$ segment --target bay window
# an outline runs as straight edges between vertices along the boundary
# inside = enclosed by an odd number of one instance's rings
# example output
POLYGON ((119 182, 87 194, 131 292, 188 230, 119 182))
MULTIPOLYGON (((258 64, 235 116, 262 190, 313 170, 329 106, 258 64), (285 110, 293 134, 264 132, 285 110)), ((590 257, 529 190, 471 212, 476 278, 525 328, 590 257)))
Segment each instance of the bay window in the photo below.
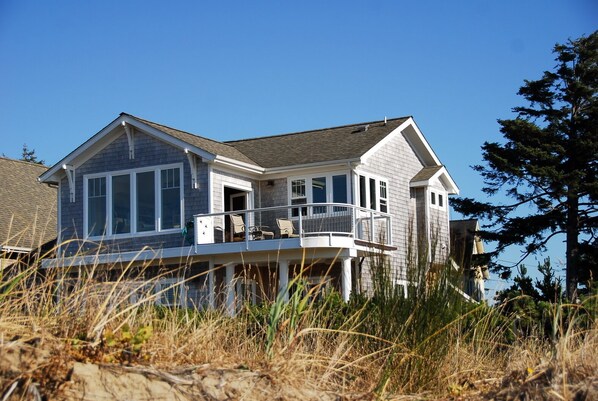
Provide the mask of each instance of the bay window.
POLYGON ((141 169, 123 172, 108 173, 103 175, 86 176, 84 180, 85 204, 84 222, 87 235, 91 237, 131 235, 139 233, 155 233, 178 229, 182 228, 182 208, 183 202, 182 169, 180 165, 172 166, 141 169))

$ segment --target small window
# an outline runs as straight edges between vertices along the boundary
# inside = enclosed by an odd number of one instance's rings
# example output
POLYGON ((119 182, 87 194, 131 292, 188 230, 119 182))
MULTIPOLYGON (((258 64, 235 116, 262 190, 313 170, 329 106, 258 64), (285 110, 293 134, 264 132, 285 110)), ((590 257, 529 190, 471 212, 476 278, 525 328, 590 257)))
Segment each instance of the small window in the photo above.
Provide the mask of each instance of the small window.
POLYGON ((442 208, 443 206, 444 208, 444 199, 442 194, 438 194, 438 206, 442 208))
POLYGON ((432 205, 436 205, 436 194, 435 192, 431 192, 431 203, 432 205))

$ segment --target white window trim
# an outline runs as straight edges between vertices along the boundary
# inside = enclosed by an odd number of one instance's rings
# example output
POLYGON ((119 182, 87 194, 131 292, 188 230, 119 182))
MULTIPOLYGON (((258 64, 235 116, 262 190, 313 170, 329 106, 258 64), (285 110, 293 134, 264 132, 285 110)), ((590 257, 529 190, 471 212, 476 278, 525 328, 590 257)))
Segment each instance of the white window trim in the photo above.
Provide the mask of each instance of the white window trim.
POLYGON ((446 191, 441 190, 436 188, 430 188, 429 192, 429 196, 427 201, 431 208, 437 209, 440 210, 446 210, 447 208, 447 203, 448 199, 446 191), (443 205, 441 207, 439 204, 439 197, 442 196, 443 201, 443 205), (433 195, 435 199, 435 203, 432 203, 432 197, 433 195))
MULTIPOLYGON (((296 180, 305 180, 305 195, 306 203, 309 204, 313 203, 313 185, 312 180, 315 178, 325 177, 326 181, 326 199, 325 203, 334 203, 333 184, 333 176, 344 175, 346 180, 346 194, 347 204, 350 204, 351 194, 351 188, 350 175, 345 171, 336 171, 338 172, 315 173, 290 177, 287 178, 287 186, 288 192, 287 196, 288 200, 288 205, 292 206, 292 200, 299 199, 303 199, 303 197, 292 197, 292 182, 296 180)), ((320 215, 323 213, 313 213, 313 208, 308 208, 308 216, 315 215, 320 215)), ((342 213, 342 211, 337 211, 331 210, 326 212, 326 214, 342 213)), ((293 217, 291 209, 289 212, 289 218, 295 219, 299 218, 297 216, 293 217)), ((295 207, 299 208, 304 207, 300 204, 296 204, 295 207)))
POLYGON ((96 240, 105 238, 114 239, 142 237, 175 233, 179 233, 184 225, 184 171, 182 162, 164 165, 139 168, 98 173, 83 175, 83 224, 85 239, 96 240), (179 168, 180 182, 180 228, 165 229, 161 229, 161 209, 162 205, 161 176, 161 171, 174 168, 179 168), (150 171, 154 171, 155 215, 155 221, 156 225, 155 230, 149 231, 137 232, 137 218, 136 207, 137 203, 136 182, 136 174, 150 171), (112 234, 112 176, 130 175, 130 200, 131 222, 131 233, 112 234), (106 177, 106 233, 102 236, 89 236, 88 207, 88 180, 101 177, 106 177))
MULTIPOLYGON (((365 187, 366 198, 369 202, 370 196, 370 187, 369 183, 370 179, 375 179, 375 198, 376 202, 375 207, 373 210, 383 213, 390 214, 391 201, 390 200, 390 194, 391 188, 389 179, 381 176, 369 173, 364 172, 356 171, 356 182, 355 205, 361 207, 360 203, 361 199, 361 189, 360 176, 364 176, 366 179, 366 189, 365 187), (380 212, 380 182, 382 181, 386 183, 386 202, 387 212, 380 212)), ((367 209, 367 207, 363 207, 367 209)))

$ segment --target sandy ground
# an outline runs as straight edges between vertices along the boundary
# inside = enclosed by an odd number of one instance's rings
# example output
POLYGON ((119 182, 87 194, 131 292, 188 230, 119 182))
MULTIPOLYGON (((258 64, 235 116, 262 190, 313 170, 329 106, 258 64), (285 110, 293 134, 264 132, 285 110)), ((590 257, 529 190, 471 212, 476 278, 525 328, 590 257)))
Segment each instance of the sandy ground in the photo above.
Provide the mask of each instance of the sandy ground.
MULTIPOLYGON (((282 381, 267 372, 253 371, 241 368, 227 368, 204 365, 173 369, 168 371, 158 370, 150 366, 130 366, 76 362, 59 343, 41 346, 39 340, 0 342, 0 401, 33 400, 87 400, 133 400, 222 401, 227 400, 334 401, 377 400, 373 394, 338 394, 307 387, 304 383, 291 383, 282 381)), ((397 396, 384 399, 393 400, 427 400, 466 401, 489 400, 521 401, 542 400, 598 400, 598 375, 565 387, 554 386, 563 378, 551 377, 552 371, 545 371, 535 375, 513 373, 498 381, 491 382, 448 397, 440 397, 426 394, 397 396)))

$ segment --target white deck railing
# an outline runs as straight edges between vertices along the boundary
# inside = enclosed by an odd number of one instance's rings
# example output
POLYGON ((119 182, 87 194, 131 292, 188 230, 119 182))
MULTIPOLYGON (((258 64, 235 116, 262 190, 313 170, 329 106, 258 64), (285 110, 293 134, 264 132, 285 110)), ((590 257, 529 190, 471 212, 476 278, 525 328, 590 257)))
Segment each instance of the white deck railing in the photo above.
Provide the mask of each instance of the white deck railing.
POLYGON ((312 236, 344 236, 371 243, 388 245, 392 245, 392 220, 389 214, 363 208, 349 204, 329 203, 292 205, 206 214, 199 214, 194 216, 194 242, 197 245, 243 241, 247 242, 261 240, 280 239, 312 236), (245 224, 244 231, 235 233, 229 215, 241 215, 245 224), (293 226, 293 235, 282 234, 277 219, 290 221, 293 226))

